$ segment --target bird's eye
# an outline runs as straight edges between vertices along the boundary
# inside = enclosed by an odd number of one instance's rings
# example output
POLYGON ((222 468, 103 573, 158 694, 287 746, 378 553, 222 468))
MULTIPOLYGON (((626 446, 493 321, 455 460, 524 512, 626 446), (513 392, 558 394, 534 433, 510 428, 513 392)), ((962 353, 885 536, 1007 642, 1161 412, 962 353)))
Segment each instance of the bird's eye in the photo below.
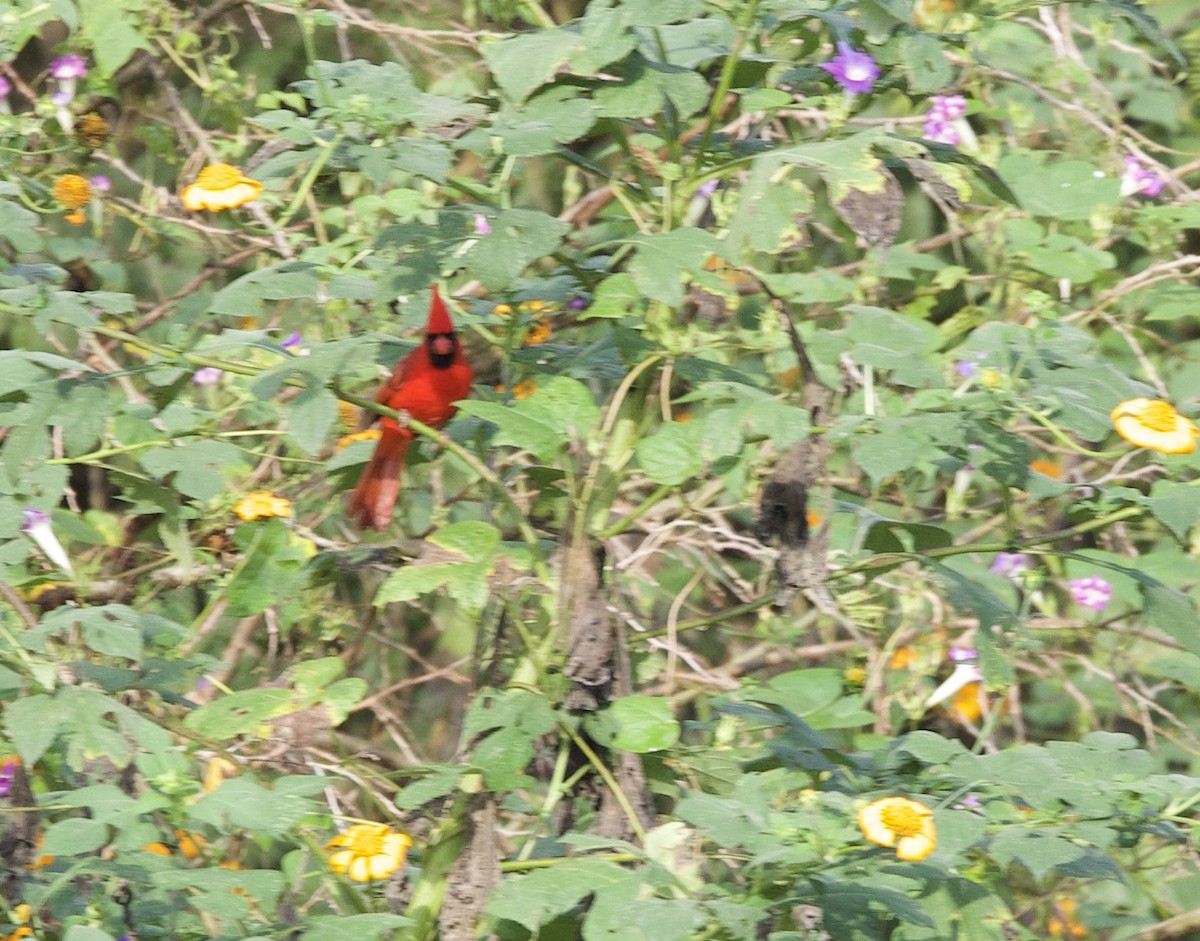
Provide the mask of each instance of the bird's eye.
POLYGON ((452 354, 455 349, 455 342, 454 338, 443 335, 439 335, 431 338, 430 346, 431 351, 434 355, 443 356, 452 354))

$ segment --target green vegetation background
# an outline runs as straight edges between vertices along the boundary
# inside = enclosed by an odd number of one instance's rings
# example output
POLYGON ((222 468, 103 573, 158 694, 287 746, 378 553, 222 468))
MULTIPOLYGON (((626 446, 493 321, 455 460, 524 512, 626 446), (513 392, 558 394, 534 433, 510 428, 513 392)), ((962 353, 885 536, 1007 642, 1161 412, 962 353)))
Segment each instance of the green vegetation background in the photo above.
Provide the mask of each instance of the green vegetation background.
POLYGON ((7 780, 0 848, 7 936, 96 941, 167 938, 836 939, 1182 938, 1196 935, 1200 659, 1197 458, 1131 447, 1112 433, 1117 403, 1148 397, 1200 412, 1200 268, 1198 16, 1190 0, 1155 2, 660 0, 443 4, 10 0, 0 3, 0 72, 11 87, 0 122, 0 679, 7 780), (434 281, 443 285, 478 377, 455 422, 414 449, 391 532, 363 535, 346 526, 343 501, 372 443, 336 447, 388 368, 415 343, 434 281), (811 535, 793 592, 754 527, 763 482, 787 453, 809 455, 811 535), (390 878, 360 885, 329 868, 325 842, 354 821, 380 821, 413 837, 408 863, 390 878), (856 811, 892 795, 933 808, 937 851, 910 863, 863 837, 856 811), (265 186, 261 199, 228 212, 189 214, 178 193, 210 162, 231 163, 265 186), (839 41, 872 56, 882 73, 870 92, 849 95, 826 69, 839 41), (965 96, 958 146, 922 140, 935 95, 965 96), (933 705, 955 647, 976 649, 983 682, 933 705), (72 568, 62 573, 21 530, 24 508, 44 510, 72 568), (290 515, 242 520, 233 508, 259 490, 290 500, 290 515), (1075 603, 1068 582, 1095 575, 1113 587, 1101 612, 1075 603), (73 221, 54 186, 67 173, 93 182, 73 221), (48 70, 58 55, 82 55, 88 72, 69 89, 48 70), (1165 185, 1153 196, 1121 187, 1128 159, 1165 185), (993 570, 1000 552, 1023 554, 1022 572, 993 570))

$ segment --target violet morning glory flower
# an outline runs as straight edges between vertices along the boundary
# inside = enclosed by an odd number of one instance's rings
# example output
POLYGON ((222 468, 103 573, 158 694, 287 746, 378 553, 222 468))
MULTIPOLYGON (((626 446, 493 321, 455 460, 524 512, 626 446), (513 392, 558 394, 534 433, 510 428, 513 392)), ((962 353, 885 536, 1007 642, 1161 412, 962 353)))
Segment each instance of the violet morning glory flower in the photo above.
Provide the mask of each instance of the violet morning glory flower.
POLYGON ((21 530, 31 538, 49 560, 68 574, 72 573, 69 557, 54 533, 51 527, 49 514, 35 508, 27 507, 23 509, 24 521, 21 530))
POLYGON ((293 331, 281 342, 281 349, 298 356, 306 356, 310 354, 310 350, 302 346, 303 340, 302 334, 298 331, 293 331))
POLYGON ((0 97, 6 97, 10 94, 12 87, 8 79, 1 75, 0 76, 0 97))
POLYGON ((8 758, 0 768, 0 798, 6 798, 10 796, 12 784, 15 778, 18 765, 18 760, 15 758, 8 758))
POLYGON ((57 80, 63 81, 81 78, 86 76, 87 72, 85 60, 81 56, 75 55, 64 55, 53 60, 50 64, 50 75, 57 80))
POLYGON ((110 191, 112 187, 112 183, 110 178, 104 175, 93 175, 90 180, 93 189, 102 192, 106 192, 110 191))
POLYGON ((474 234, 481 236, 490 234, 492 232, 487 216, 483 213, 475 213, 473 217, 473 222, 474 234))
POLYGON ((193 383, 199 385, 214 385, 218 383, 223 375, 223 370, 216 367, 206 366, 195 371, 192 378, 193 383))
POLYGON ((1151 198, 1159 196, 1167 181, 1155 170, 1144 167, 1135 156, 1125 156, 1124 169, 1120 179, 1121 184, 1120 195, 1125 196, 1136 194, 1151 198))
POLYGON ((1028 556, 1022 553, 999 552, 989 568, 990 572, 1010 577, 1017 575, 1029 569, 1030 565, 1028 556))
POLYGON ((838 54, 829 62, 820 64, 820 68, 830 73, 841 86, 850 94, 866 93, 872 89, 874 82, 880 75, 880 70, 874 59, 868 53, 856 51, 847 42, 837 42, 838 54))
POLYGON ((1105 580, 1097 575, 1083 578, 1069 580, 1068 585, 1072 598, 1078 605, 1100 611, 1109 603, 1112 593, 1112 586, 1105 580))

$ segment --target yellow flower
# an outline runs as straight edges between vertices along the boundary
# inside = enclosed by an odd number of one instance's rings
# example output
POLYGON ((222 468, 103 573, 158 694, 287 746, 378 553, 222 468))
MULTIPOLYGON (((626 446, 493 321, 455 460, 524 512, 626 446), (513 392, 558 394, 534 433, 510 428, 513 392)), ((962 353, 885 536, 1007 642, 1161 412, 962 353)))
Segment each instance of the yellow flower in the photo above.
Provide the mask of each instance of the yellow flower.
POLYGON ((849 667, 843 671, 843 679, 848 686, 861 687, 865 682, 867 674, 865 669, 861 667, 849 667))
POLYGON ((261 183, 247 177, 237 168, 229 164, 217 163, 205 167, 194 182, 183 190, 180 200, 189 211, 207 210, 211 212, 234 208, 259 198, 263 188, 261 183))
POLYGON ((329 864, 334 871, 347 874, 352 881, 365 882, 388 877, 403 865, 408 850, 412 845, 411 837, 393 830, 385 824, 354 824, 343 833, 331 839, 326 845, 326 850, 335 850, 329 857, 329 864))
POLYGON ((1056 480, 1062 480, 1064 473, 1062 466, 1051 460, 1038 458, 1030 462, 1028 466, 1029 470, 1037 472, 1056 480))
MULTIPOLYGON (((34 861, 27 866, 29 871, 38 870, 53 864, 55 861, 56 857, 42 854, 38 856, 34 861)), ((44 835, 40 832, 35 839, 35 848, 40 848, 44 840, 44 835)))
POLYGON ((340 451, 346 447, 358 441, 373 440, 379 439, 382 434, 381 429, 373 428, 362 431, 349 434, 340 438, 336 445, 336 449, 340 451))
POLYGON ((187 859, 192 860, 198 858, 207 844, 205 839, 200 834, 190 834, 180 829, 176 828, 174 832, 178 840, 179 852, 187 859))
POLYGON ((83 225, 86 221, 86 216, 82 212, 77 210, 69 213, 64 216, 65 221, 73 225, 83 225))
POLYGON ((55 199, 67 209, 76 210, 86 205, 91 200, 91 186, 87 179, 75 174, 67 174, 58 177, 54 182, 52 192, 55 199))
POLYGON ((1196 439, 1200 431, 1192 421, 1178 413, 1170 403, 1160 400, 1137 398, 1119 403, 1112 411, 1110 416, 1116 431, 1122 438, 1136 446, 1158 451, 1165 454, 1191 454, 1196 448, 1196 439))
POLYGON ((897 858, 908 861, 919 861, 930 855, 936 847, 936 832, 934 827, 932 810, 920 803, 904 797, 888 797, 876 801, 860 809, 858 813, 858 824, 865 837, 876 844, 888 847, 896 846, 897 858))
POLYGON ((947 708, 951 715, 963 721, 974 723, 978 721, 982 715, 981 693, 983 685, 979 682, 970 682, 956 692, 947 708))
POLYGON ((12 933, 0 936, 0 941, 18 941, 23 938, 30 937, 33 933, 31 928, 27 925, 21 925, 15 929, 12 933))
POLYGON ((1060 937, 1081 938, 1087 936, 1087 928, 1075 920, 1076 901, 1069 897, 1061 897, 1058 901, 1056 907, 1057 913, 1051 916, 1047 922, 1047 932, 1054 937, 1060 937))
POLYGON ((539 319, 530 326, 523 340, 524 346, 530 346, 539 345, 545 342, 550 337, 552 332, 551 327, 544 319, 539 319))
POLYGON ((512 313, 512 307, 507 304, 498 304, 493 309, 493 313, 502 317, 509 317, 512 313))
POLYGON ((79 138, 89 149, 96 150, 104 146, 110 134, 110 125, 102 116, 95 112, 88 112, 81 117, 76 128, 76 133, 79 138))
POLYGON ((282 517, 290 517, 292 513, 291 502, 286 498, 278 497, 267 491, 255 491, 246 495, 234 505, 233 512, 243 520, 249 521, 261 518, 282 517))
POLYGON ((208 761, 204 771, 202 788, 205 793, 213 793, 224 781, 237 775, 238 771, 238 766, 228 759, 221 757, 214 757, 208 761))
POLYGON ((352 404, 343 400, 339 400, 337 406, 339 423, 343 428, 350 429, 357 427, 359 422, 358 412, 358 408, 352 404))
POLYGON ((521 400, 530 398, 537 390, 537 383, 532 379, 526 378, 513 387, 512 393, 514 398, 521 400))

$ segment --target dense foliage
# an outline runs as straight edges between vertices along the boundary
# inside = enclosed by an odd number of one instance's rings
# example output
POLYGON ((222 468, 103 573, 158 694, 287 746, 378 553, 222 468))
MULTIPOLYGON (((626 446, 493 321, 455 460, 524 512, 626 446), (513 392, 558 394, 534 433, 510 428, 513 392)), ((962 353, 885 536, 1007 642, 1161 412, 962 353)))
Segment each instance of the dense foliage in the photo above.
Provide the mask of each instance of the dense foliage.
POLYGON ((959 939, 1189 937, 1200 887, 1194 808, 1200 800, 1199 492, 1192 416, 1200 410, 1199 85, 1187 69, 1200 29, 1192 2, 941 0, 610 0, 423 5, 279 0, 175 4, 160 0, 0 0, 0 663, 3 898, 10 938, 348 938, 959 939), (345 495, 376 442, 358 426, 383 375, 418 342, 432 283, 441 285, 476 373, 474 393, 442 431, 419 424, 392 529, 363 535, 345 520, 345 495))

